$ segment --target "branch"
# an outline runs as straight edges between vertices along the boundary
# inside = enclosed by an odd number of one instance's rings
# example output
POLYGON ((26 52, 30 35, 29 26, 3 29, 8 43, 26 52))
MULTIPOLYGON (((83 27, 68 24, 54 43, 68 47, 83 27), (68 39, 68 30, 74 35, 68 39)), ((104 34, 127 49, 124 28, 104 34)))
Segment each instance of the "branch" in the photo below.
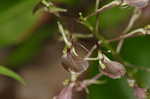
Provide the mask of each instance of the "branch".
POLYGON ((118 6, 122 3, 121 2, 116 0, 117 1, 112 1, 112 2, 106 5, 101 8, 96 10, 97 11, 85 17, 87 19, 92 16, 94 16, 98 14, 100 14, 107 10, 116 6, 118 6))
POLYGON ((108 42, 112 42, 120 40, 125 39, 132 37, 140 36, 145 35, 150 35, 150 31, 146 29, 142 28, 138 28, 140 29, 137 29, 127 34, 122 35, 116 38, 114 38, 110 40, 108 40, 108 42))
MULTIPOLYGON (((140 10, 136 8, 135 9, 131 18, 128 25, 123 32, 124 34, 130 31, 138 18, 139 18, 141 14, 141 10, 140 10)), ((118 54, 120 52, 124 42, 124 39, 122 39, 118 44, 116 51, 118 54)))
MULTIPOLYGON (((100 24, 99 19, 100 15, 96 15, 96 21, 95 32, 95 36, 99 36, 99 26, 100 24)), ((98 10, 99 6, 100 0, 96 0, 96 3, 95 12, 98 10)))

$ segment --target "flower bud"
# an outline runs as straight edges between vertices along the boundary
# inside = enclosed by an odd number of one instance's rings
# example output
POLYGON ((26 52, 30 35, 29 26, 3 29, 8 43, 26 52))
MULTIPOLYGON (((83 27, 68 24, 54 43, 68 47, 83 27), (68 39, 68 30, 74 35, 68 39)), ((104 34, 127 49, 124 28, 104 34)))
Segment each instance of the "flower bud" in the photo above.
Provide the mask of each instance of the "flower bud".
POLYGON ((72 99, 72 96, 74 85, 75 84, 71 83, 63 89, 62 90, 58 96, 54 97, 54 99, 72 99))
POLYGON ((123 2, 128 4, 128 5, 136 7, 136 8, 140 8, 140 9, 145 7, 149 4, 149 0, 123 0, 123 2))
POLYGON ((111 78, 116 79, 120 78, 125 75, 126 71, 123 65, 118 62, 114 61, 108 60, 104 58, 104 59, 101 60, 101 63, 106 67, 102 69, 102 73, 107 76, 111 78))
POLYGON ((87 60, 83 60, 85 59, 79 56, 76 56, 75 54, 71 52, 67 52, 66 54, 62 56, 61 61, 62 65, 65 69, 66 70, 69 72, 72 71, 76 73, 80 73, 79 74, 85 71, 86 71, 89 66, 89 64, 87 60))
POLYGON ((136 85, 132 88, 134 88, 134 94, 137 98, 138 99, 146 99, 146 89, 145 88, 141 88, 137 85, 136 85))

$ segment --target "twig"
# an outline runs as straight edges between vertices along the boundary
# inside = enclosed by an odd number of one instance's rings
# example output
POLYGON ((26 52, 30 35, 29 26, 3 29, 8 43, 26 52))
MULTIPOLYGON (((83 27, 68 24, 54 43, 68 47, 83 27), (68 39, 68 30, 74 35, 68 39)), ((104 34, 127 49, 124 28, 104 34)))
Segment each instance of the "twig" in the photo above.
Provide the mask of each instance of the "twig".
MULTIPOLYGON (((123 32, 124 34, 130 31, 138 18, 139 18, 141 14, 141 10, 140 10, 136 8, 135 9, 131 18, 128 25, 123 32)), ((124 42, 124 39, 122 39, 118 44, 116 51, 118 54, 120 52, 124 42)))
POLYGON ((112 2, 106 5, 101 8, 96 10, 97 11, 91 14, 84 18, 86 18, 87 19, 92 16, 99 14, 113 7, 118 6, 119 6, 121 2, 118 0, 119 1, 115 0, 117 1, 112 1, 112 2))
POLYGON ((93 76, 92 80, 97 80, 104 75, 101 73, 97 74, 94 78, 93 76))
POLYGON ((145 72, 150 72, 150 68, 149 68, 142 66, 138 66, 131 64, 127 62, 124 62, 124 64, 126 67, 133 68, 140 70, 147 71, 145 72))
MULTIPOLYGON (((115 52, 109 44, 109 43, 101 34, 97 34, 100 32, 98 30, 99 26, 99 22, 96 22, 96 26, 95 30, 97 31, 92 31, 95 36, 98 40, 103 42, 104 47, 105 47, 111 50, 112 54, 114 55, 116 59, 121 60, 122 60, 119 55, 115 52)), ((101 8, 96 10, 97 11, 93 13, 86 17, 84 18, 86 19, 92 16, 97 15, 115 6, 119 6, 122 2, 118 0, 114 0, 116 1, 113 1, 110 3, 106 5, 101 8)), ((97 2, 96 7, 96 9, 99 2, 97 0, 96 4, 97 2)), ((97 19, 98 21, 98 16, 97 19)))
POLYGON ((90 56, 97 47, 97 45, 95 44, 88 53, 85 57, 85 58, 89 58, 90 56))
POLYGON ((75 33, 77 34, 72 34, 72 38, 78 39, 78 38, 82 39, 87 38, 89 38, 93 37, 93 34, 79 34, 75 33))
MULTIPOLYGON (((99 28, 100 22, 99 21, 100 15, 98 15, 100 14, 96 15, 96 21, 95 32, 95 36, 99 36, 99 28)), ((99 7, 100 0, 96 0, 95 13, 99 7)))
POLYGON ((64 31, 62 24, 61 26, 60 22, 57 22, 60 33, 61 33, 64 40, 64 41, 68 47, 71 47, 72 44, 69 42, 66 36, 65 29, 64 31))
POLYGON ((141 28, 139 29, 137 29, 129 33, 125 34, 122 35, 116 38, 114 38, 110 40, 108 40, 109 43, 112 42, 124 39, 126 39, 131 37, 140 36, 148 34, 149 33, 145 33, 147 32, 145 29, 141 28))

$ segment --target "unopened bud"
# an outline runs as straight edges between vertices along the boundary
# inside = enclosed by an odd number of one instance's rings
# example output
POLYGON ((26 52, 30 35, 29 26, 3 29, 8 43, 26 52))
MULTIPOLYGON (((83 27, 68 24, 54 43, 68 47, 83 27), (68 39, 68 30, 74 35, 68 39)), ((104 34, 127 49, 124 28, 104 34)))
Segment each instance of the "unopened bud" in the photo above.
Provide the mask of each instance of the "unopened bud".
POLYGON ((74 85, 72 82, 71 84, 70 84, 63 89, 62 90, 58 96, 54 97, 54 99, 72 99, 72 97, 74 85))
POLYGON ((126 71, 126 70, 122 64, 118 62, 114 61, 108 60, 108 58, 106 58, 106 56, 102 59, 101 58, 101 63, 100 66, 102 64, 106 67, 102 68, 102 73, 107 76, 111 78, 116 79, 120 78, 125 75, 126 71))
POLYGON ((131 79, 128 79, 128 83, 130 87, 133 87, 135 84, 135 80, 131 79))
POLYGON ((61 61, 62 65, 65 69, 66 70, 69 72, 72 71, 76 73, 80 73, 79 74, 85 71, 86 71, 89 66, 89 64, 87 60, 83 60, 85 59, 79 56, 74 55, 72 52, 67 52, 66 54, 62 56, 61 61))
POLYGON ((123 2, 131 6, 133 6, 137 8, 141 8, 140 9, 145 7, 149 4, 149 0, 123 0, 123 2))
POLYGON ((132 88, 134 88, 134 94, 137 98, 138 99, 146 99, 146 89, 145 88, 141 88, 137 85, 136 85, 132 88))

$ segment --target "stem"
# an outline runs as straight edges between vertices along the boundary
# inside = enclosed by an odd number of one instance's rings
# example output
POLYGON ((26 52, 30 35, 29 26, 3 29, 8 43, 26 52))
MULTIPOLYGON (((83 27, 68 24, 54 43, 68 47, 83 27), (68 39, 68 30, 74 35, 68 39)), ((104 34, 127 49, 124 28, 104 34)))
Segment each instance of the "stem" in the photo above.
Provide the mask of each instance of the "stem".
POLYGON ((113 1, 110 3, 106 5, 99 9, 98 8, 99 3, 98 5, 99 1, 100 0, 97 0, 96 3, 96 5, 95 12, 85 18, 88 18, 92 16, 97 15, 96 18, 96 22, 95 31, 94 29, 93 33, 97 39, 102 41, 104 46, 105 47, 111 50, 113 55, 113 56, 117 57, 115 58, 120 60, 120 56, 118 55, 117 54, 111 47, 109 44, 109 42, 100 34, 99 33, 99 23, 100 25, 99 19, 99 15, 96 14, 99 14, 105 11, 106 10, 118 5, 120 5, 121 2, 119 1, 113 1))
POLYGON ((99 8, 99 6, 100 0, 96 0, 95 12, 98 8, 99 8))
POLYGON ((89 80, 86 80, 82 82, 87 86, 91 85, 92 84, 98 84, 98 81, 97 80, 104 75, 102 73, 98 73, 98 74, 89 80))
POLYGON ((78 39, 78 38, 82 39, 91 38, 93 37, 93 34, 72 34, 72 38, 78 39))
POLYGON ((77 79, 79 75, 74 72, 71 71, 70 74, 71 72, 71 77, 70 78, 71 82, 75 82, 77 79))
POLYGON ((120 4, 120 2, 118 1, 114 1, 110 3, 99 9, 98 8, 99 2, 101 1, 97 0, 96 2, 96 6, 95 11, 94 13, 88 16, 87 17, 87 18, 94 15, 98 15, 96 17, 96 22, 95 31, 93 31, 93 33, 97 39, 102 41, 103 42, 105 47, 111 50, 113 55, 116 56, 117 56, 115 51, 109 46, 109 42, 101 35, 99 33, 99 23, 100 25, 99 19, 99 15, 96 14, 99 14, 104 11, 113 7, 120 4))
POLYGON ((97 80, 104 75, 101 73, 97 74, 94 78, 93 76, 92 80, 97 80))
MULTIPOLYGON (((130 31, 138 18, 140 17, 141 13, 141 11, 139 9, 135 8, 132 16, 129 22, 129 23, 123 32, 124 34, 130 31)), ((119 41, 116 51, 118 53, 120 53, 122 47, 124 42, 124 39, 123 39, 119 41)))
POLYGON ((97 47, 97 45, 95 44, 88 53, 85 57, 85 58, 89 58, 93 52, 97 47))
POLYGON ((72 44, 69 42, 65 34, 66 34, 64 28, 63 30, 63 26, 59 23, 61 22, 57 22, 59 30, 63 37, 64 41, 68 48, 69 47, 70 48, 72 44))
POLYGON ((50 2, 48 2, 45 0, 40 1, 47 7, 49 7, 50 5, 54 5, 50 2))
MULTIPOLYGON (((99 28, 100 22, 99 21, 100 15, 98 15, 100 14, 96 15, 96 20, 95 33, 96 36, 99 36, 99 28)), ((99 7, 100 0, 96 0, 96 4, 95 11, 96 12, 99 7)))
POLYGON ((95 58, 85 58, 85 60, 90 61, 96 61, 100 59, 97 57, 95 58))
POLYGON ((147 71, 145 72, 150 72, 150 68, 149 68, 142 66, 136 66, 127 62, 124 62, 124 64, 126 67, 133 68, 140 70, 147 71))
POLYGON ((101 8, 96 10, 97 11, 93 13, 86 17, 85 18, 87 19, 92 16, 99 14, 100 14, 105 11, 113 7, 118 6, 119 6, 121 2, 119 1, 112 1, 112 2, 106 5, 101 8))
POLYGON ((148 34, 145 32, 147 31, 142 28, 139 29, 137 29, 131 32, 120 36, 116 38, 114 38, 110 40, 108 40, 109 43, 112 42, 124 39, 136 36, 140 36, 148 34))
POLYGON ((85 46, 80 43, 76 43, 88 53, 89 51, 85 46))
MULTIPOLYGON (((97 33, 99 32, 96 33, 95 31, 96 30, 97 31, 97 27, 99 27, 99 23, 95 25, 97 26, 96 27, 94 31, 93 29, 93 31, 92 31, 96 38, 101 42, 103 42, 103 46, 110 50, 111 50, 112 54, 116 60, 121 61, 123 61, 121 57, 115 52, 109 44, 109 42, 100 34, 97 33)), ((101 8, 96 10, 97 11, 93 13, 86 17, 84 18, 86 19, 90 17, 101 13, 115 6, 118 6, 123 2, 119 1, 112 1, 112 2, 106 5, 101 8)), ((96 8, 97 8, 98 2, 97 0, 96 4, 96 8)))

